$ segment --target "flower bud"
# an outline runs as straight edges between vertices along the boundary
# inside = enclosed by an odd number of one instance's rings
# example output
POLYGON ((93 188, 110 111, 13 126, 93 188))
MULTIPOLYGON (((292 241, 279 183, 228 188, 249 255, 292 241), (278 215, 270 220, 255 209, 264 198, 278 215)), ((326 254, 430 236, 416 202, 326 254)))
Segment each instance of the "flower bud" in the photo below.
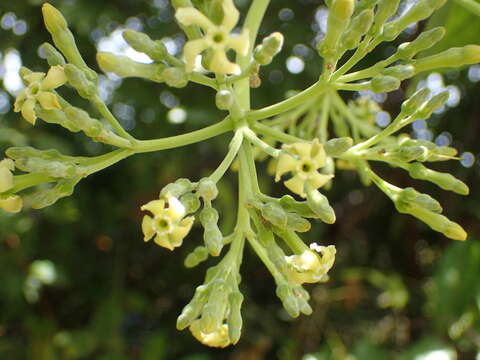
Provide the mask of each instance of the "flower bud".
POLYGON ((288 212, 294 212, 302 217, 307 218, 313 218, 318 217, 313 212, 308 205, 306 201, 296 201, 292 196, 288 195, 284 195, 280 200, 280 205, 288 212))
POLYGON ((383 69, 382 75, 395 77, 396 78, 401 81, 412 77, 415 75, 415 69, 413 65, 397 65, 385 69, 384 71, 383 69))
POLYGON ((179 198, 186 193, 194 190, 194 185, 189 181, 191 180, 184 178, 182 178, 177 180, 173 183, 171 183, 167 185, 161 190, 160 194, 160 198, 167 198, 172 197, 179 198))
POLYGON ((374 13, 372 9, 366 9, 353 18, 347 30, 343 35, 341 41, 342 47, 346 50, 350 50, 356 48, 359 44, 362 38, 368 31, 372 25, 374 16, 374 13))
POLYGON ((223 110, 229 110, 232 106, 234 102, 234 97, 231 91, 227 90, 221 90, 217 92, 215 100, 216 106, 218 109, 223 110))
POLYGON ((459 67, 466 65, 476 64, 480 62, 480 45, 467 45, 467 46, 449 49, 440 53, 414 61, 413 64, 415 67, 417 73, 434 69, 442 68, 459 67))
POLYGON ((177 88, 181 88, 185 87, 188 83, 188 74, 183 70, 179 68, 175 67, 170 67, 165 69, 162 73, 162 75, 163 79, 167 85, 173 87, 177 88))
POLYGON ((285 284, 277 286, 276 293, 282 302, 283 306, 289 315, 294 318, 299 317, 300 311, 297 300, 293 294, 292 294, 289 286, 285 284))
POLYGON ((265 204, 261 207, 261 211, 262 217, 273 225, 278 227, 284 230, 287 226, 288 219, 286 211, 280 205, 270 202, 265 204))
POLYGON ((333 209, 330 205, 327 197, 326 197, 317 190, 308 190, 307 193, 307 202, 310 207, 315 214, 324 222, 328 224, 332 224, 336 222, 336 217, 335 213, 333 209))
POLYGON ((317 48, 320 55, 327 59, 331 59, 336 56, 340 38, 347 28, 354 10, 355 0, 334 0, 329 10, 327 25, 327 32, 324 39, 318 44, 317 48))
POLYGON ((217 223, 219 219, 219 215, 217 210, 214 208, 210 207, 206 207, 200 212, 199 219, 202 225, 206 226, 217 223))
POLYGON ((65 74, 67 78, 70 85, 75 88, 80 96, 86 99, 90 99, 96 95, 97 91, 96 84, 92 81, 87 78, 84 72, 73 64, 67 64, 64 68, 65 74))
POLYGON ((440 108, 445 105, 445 104, 448 100, 449 96, 449 92, 448 91, 444 91, 434 96, 428 101, 417 111, 416 116, 420 119, 425 119, 429 118, 434 111, 440 108))
POLYGON ((217 186, 215 182, 209 178, 204 178, 199 181, 197 189, 197 195, 202 198, 206 201, 211 201, 215 199, 218 195, 218 190, 217 186))
POLYGON ((395 14, 399 6, 400 0, 381 0, 378 2, 377 9, 374 19, 374 23, 370 30, 371 35, 375 36, 381 32, 383 28, 386 21, 395 14))
POLYGON ((397 90, 400 86, 401 83, 399 79, 396 78, 391 76, 386 76, 380 75, 373 78, 370 83, 371 85, 371 90, 376 93, 385 93, 397 90))
POLYGON ((452 191, 461 195, 469 195, 469 189, 467 185, 461 181, 450 174, 438 172, 427 168, 420 163, 415 163, 410 166, 409 171, 410 176, 415 179, 424 180, 430 181, 438 186, 443 189, 448 191, 452 191))
POLYGON ((298 215, 294 213, 288 213, 287 216, 287 228, 293 231, 298 232, 307 232, 311 229, 311 225, 309 221, 298 215))
POLYGON ((42 189, 38 190, 34 193, 28 197, 29 203, 33 209, 41 209, 52 205, 62 198, 67 197, 72 195, 76 184, 77 184, 80 179, 78 177, 73 179, 62 179, 58 181, 56 185, 52 188, 48 189, 42 189))
POLYGON ((208 253, 207 249, 203 246, 198 246, 186 257, 184 262, 184 266, 188 268, 192 268, 205 261, 208 257, 208 253))
POLYGON ((327 155, 333 157, 339 156, 345 152, 350 148, 353 146, 353 139, 349 137, 342 137, 340 138, 336 138, 329 140, 324 144, 324 148, 327 155))
POLYGON ((414 41, 401 44, 398 48, 397 54, 400 59, 409 60, 413 58, 418 53, 432 47, 437 43, 444 37, 445 33, 445 28, 441 27, 437 27, 430 30, 421 33, 414 41))
POLYGON ((20 212, 23 207, 23 199, 19 196, 17 195, 13 195, 6 198, 0 198, 0 209, 10 213, 16 213, 20 212))
POLYGON ((229 333, 229 337, 232 343, 232 344, 236 344, 240 338, 243 324, 241 313, 241 308, 244 298, 242 294, 238 291, 231 293, 228 298, 230 311, 227 320, 229 333))
POLYGON ((188 193, 182 196, 181 195, 180 201, 183 205, 187 214, 191 213, 195 213, 200 207, 201 203, 197 196, 192 193, 188 193))
POLYGON ((201 285, 196 288, 195 294, 190 303, 185 306, 182 311, 181 315, 177 318, 177 322, 176 326, 178 330, 182 330, 190 326, 193 321, 201 314, 203 307, 207 301, 210 291, 209 287, 205 285, 201 285))
POLYGON ((422 88, 415 92, 410 98, 403 102, 401 108, 401 112, 403 116, 407 117, 411 115, 417 111, 427 100, 430 95, 430 90, 427 88, 422 88))
POLYGON ((43 43, 40 48, 44 53, 46 57, 48 63, 51 67, 56 66, 58 65, 63 67, 66 63, 64 58, 62 55, 55 47, 48 43, 43 43))
POLYGON ((158 62, 164 61, 166 56, 168 52, 165 46, 162 41, 156 41, 152 40, 149 36, 143 33, 132 30, 125 30, 123 33, 123 37, 128 44, 135 50, 139 52, 144 53, 154 60, 158 62))
POLYGON ((78 108, 70 106, 64 108, 65 114, 70 121, 76 123, 81 130, 88 136, 94 138, 98 137, 102 132, 104 128, 102 123, 99 120, 91 118, 87 112, 78 108))
POLYGON ((219 256, 223 247, 223 236, 221 232, 216 223, 212 224, 205 225, 204 237, 203 237, 205 245, 210 255, 215 256, 219 256))
POLYGON ((278 54, 281 50, 283 46, 284 39, 282 33, 276 32, 268 36, 269 37, 264 38, 261 45, 257 46, 254 52, 254 58, 256 62, 262 65, 267 65, 271 63, 274 56, 278 54))
POLYGON ((130 77, 138 77, 147 79, 156 82, 163 82, 164 79, 162 74, 166 66, 162 64, 145 64, 136 62, 125 56, 120 56, 107 53, 97 53, 97 61, 101 69, 105 72, 111 72, 121 77, 127 78, 130 77))

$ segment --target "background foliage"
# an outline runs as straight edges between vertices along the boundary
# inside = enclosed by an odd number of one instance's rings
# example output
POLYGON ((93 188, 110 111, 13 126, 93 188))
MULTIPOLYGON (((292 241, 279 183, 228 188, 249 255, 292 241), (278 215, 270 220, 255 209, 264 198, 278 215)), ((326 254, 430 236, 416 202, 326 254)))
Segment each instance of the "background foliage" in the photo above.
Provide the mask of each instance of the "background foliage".
MULTIPOLYGON (((183 259, 201 239, 200 231, 193 231, 183 247, 172 253, 142 241, 140 205, 156 197, 160 188, 179 177, 200 178, 217 165, 226 149, 225 137, 216 141, 153 154, 138 155, 81 182, 74 195, 41 212, 30 211, 13 216, 0 213, 0 357, 6 359, 275 359, 470 359, 474 359, 480 346, 480 283, 477 278, 480 271, 480 219, 479 162, 467 169, 455 161, 447 164, 473 190, 469 198, 461 199, 427 184, 420 185, 444 204, 450 218, 462 224, 471 233, 467 243, 453 243, 412 218, 395 213, 392 203, 374 188, 362 188, 357 178, 348 172, 340 174, 329 196, 337 211, 337 223, 332 226, 317 223, 304 240, 337 245, 338 259, 327 284, 312 287, 314 315, 291 321, 275 296, 272 278, 256 258, 246 256, 242 267, 245 327, 242 340, 236 347, 219 350, 205 348, 185 332, 175 331, 175 319, 203 278, 202 271, 189 271, 182 266, 183 259)), ((0 149, 27 144, 43 149, 56 148, 67 154, 98 155, 109 149, 40 121, 34 128, 12 112, 15 59, 20 55, 22 63, 35 70, 46 70, 45 62, 39 58, 38 46, 49 39, 40 15, 41 0, 1 2, 0 7, 0 109, 0 149)), ((221 115, 211 104, 215 94, 194 84, 183 90, 137 80, 120 81, 105 78, 101 84, 110 96, 110 106, 135 137, 144 139, 173 135, 214 123, 221 115), (171 108, 187 110, 186 122, 175 123, 171 108)), ((263 86, 253 92, 253 107, 260 107, 283 98, 287 89, 302 89, 314 81, 321 65, 312 48, 323 2, 319 0, 275 0, 270 7, 261 33, 280 31, 287 37, 284 50, 262 74, 263 86), (300 74, 290 74, 285 64, 294 55, 308 65, 300 74)), ((74 30, 80 48, 90 65, 95 66, 95 47, 123 28, 142 29, 154 38, 162 38, 173 47, 182 39, 166 0, 51 1, 62 10, 74 30)), ((479 153, 480 118, 480 68, 475 67, 426 78, 458 88, 461 102, 429 120, 427 127, 434 137, 444 134, 462 152, 479 153)), ((451 1, 426 24, 420 24, 412 33, 426 27, 445 25, 450 33, 435 50, 479 41, 480 20, 451 1)), ((221 182, 223 227, 230 227, 235 213, 232 206, 234 175, 221 182)), ((411 183, 402 172, 385 167, 377 169, 395 184, 406 187, 411 183)), ((383 106, 388 112, 397 112, 406 88, 390 94, 383 106)), ((373 63, 393 50, 388 43, 364 61, 373 63)), ((275 192, 271 177, 264 176, 263 186, 275 192)), ((250 1, 238 1, 239 8, 245 8, 250 1)))

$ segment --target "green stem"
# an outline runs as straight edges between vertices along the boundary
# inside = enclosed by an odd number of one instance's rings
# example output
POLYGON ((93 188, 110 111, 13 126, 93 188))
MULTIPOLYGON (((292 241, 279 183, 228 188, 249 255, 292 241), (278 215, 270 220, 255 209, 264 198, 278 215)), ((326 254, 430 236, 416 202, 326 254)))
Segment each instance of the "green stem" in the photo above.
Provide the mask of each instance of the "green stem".
POLYGON ((228 169, 231 165, 237 155, 241 145, 243 141, 243 134, 242 130, 237 130, 229 146, 229 150, 226 156, 222 162, 219 166, 210 177, 214 182, 218 182, 224 175, 228 169))
POLYGON ((95 106, 100 113, 110 124, 117 134, 135 143, 135 139, 126 131, 123 128, 108 108, 101 98, 97 95, 96 95, 90 100, 95 106))
POLYGON ((260 123, 256 123, 250 127, 255 131, 265 136, 271 137, 276 140, 285 143, 305 142, 306 141, 302 139, 275 129, 260 123))
POLYGON ((96 161, 91 165, 86 167, 86 172, 84 176, 85 177, 99 171, 111 166, 116 163, 136 153, 130 149, 119 149, 97 158, 91 158, 96 161))
POLYGON ((323 99, 322 107, 321 112, 320 121, 317 133, 318 133, 321 142, 324 143, 328 140, 328 124, 331 102, 330 95, 326 94, 323 99))
POLYGON ((168 137, 159 139, 138 141, 132 149, 137 153, 151 152, 179 147, 199 142, 222 134, 232 130, 233 126, 230 117, 228 117, 218 123, 186 134, 168 137))
POLYGON ((457 3, 473 13, 474 14, 478 16, 480 16, 480 3, 477 2, 473 0, 455 0, 457 3))
POLYGON ((196 72, 192 72, 189 76, 189 80, 196 83, 207 86, 213 89, 218 90, 218 86, 216 80, 202 74, 196 72))
POLYGON ((276 104, 257 110, 250 111, 246 116, 247 120, 251 122, 268 118, 279 114, 285 112, 298 106, 308 101, 313 97, 317 96, 322 93, 326 91, 330 86, 320 81, 296 95, 276 104))
POLYGON ((279 156, 281 150, 276 149, 271 146, 263 141, 259 138, 257 136, 253 131, 247 128, 243 130, 245 136, 251 143, 252 144, 256 146, 269 155, 275 158, 279 156))
POLYGON ((338 90, 353 91, 357 91, 370 90, 371 86, 370 82, 363 82, 361 83, 335 83, 334 87, 338 90))

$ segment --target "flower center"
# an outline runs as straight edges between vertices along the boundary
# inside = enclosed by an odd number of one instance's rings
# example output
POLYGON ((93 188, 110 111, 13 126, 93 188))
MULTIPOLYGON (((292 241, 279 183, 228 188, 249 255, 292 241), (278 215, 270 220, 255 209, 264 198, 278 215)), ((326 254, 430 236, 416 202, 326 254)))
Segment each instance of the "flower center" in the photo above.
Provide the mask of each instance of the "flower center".
POLYGON ((310 173, 314 171, 315 171, 315 167, 313 163, 310 161, 302 161, 299 168, 301 172, 306 173, 310 173))
POLYGON ((212 37, 213 41, 218 44, 224 42, 224 38, 225 38, 223 33, 219 32, 215 33, 212 37))
POLYGON ((170 219, 163 217, 159 217, 161 218, 156 219, 156 226, 157 232, 162 233, 167 233, 171 231, 171 223, 170 219))

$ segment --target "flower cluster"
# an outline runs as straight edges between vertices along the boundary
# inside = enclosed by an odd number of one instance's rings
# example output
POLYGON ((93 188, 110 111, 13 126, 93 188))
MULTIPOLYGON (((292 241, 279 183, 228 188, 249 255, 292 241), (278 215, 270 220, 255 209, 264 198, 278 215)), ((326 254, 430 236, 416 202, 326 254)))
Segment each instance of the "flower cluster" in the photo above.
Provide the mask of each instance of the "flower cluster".
POLYGON ((259 109, 250 109, 250 90, 261 85, 259 72, 282 50, 284 38, 278 31, 268 35, 256 46, 258 30, 268 2, 253 0, 245 24, 236 32, 240 16, 232 0, 201 2, 174 0, 175 18, 187 37, 181 58, 171 55, 162 42, 140 32, 126 30, 122 36, 132 48, 152 58, 151 64, 138 63, 125 56, 103 53, 96 55, 100 69, 124 77, 135 77, 176 88, 186 87, 191 81, 214 90, 214 104, 227 114, 224 119, 202 129, 176 137, 148 140, 137 140, 124 129, 98 94, 98 74, 84 62, 62 13, 46 3, 42 9, 46 26, 55 45, 42 45, 50 68, 45 74, 22 68, 21 74, 26 86, 17 97, 14 108, 33 126, 38 119, 84 135, 92 140, 114 146, 115 150, 97 157, 66 156, 55 150, 40 150, 29 147, 17 147, 6 150, 7 159, 0 161, 0 208, 14 214, 24 207, 43 208, 72 193, 79 181, 134 154, 164 150, 203 141, 228 132, 233 133, 224 159, 210 175, 197 181, 181 179, 165 186, 158 197, 140 208, 146 212, 142 224, 144 239, 172 251, 181 246, 197 220, 203 231, 203 241, 185 259, 185 266, 191 268, 203 263, 209 256, 220 259, 207 273, 204 284, 197 287, 193 298, 178 318, 177 329, 189 329, 194 337, 208 346, 223 347, 239 342, 242 328, 241 307, 244 299, 239 289, 241 265, 246 244, 250 245, 274 278, 277 295, 290 317, 313 313, 304 284, 326 282, 335 261, 336 249, 333 245, 306 244, 298 234, 310 231, 314 220, 332 225, 337 219, 326 193, 332 187, 337 170, 356 171, 364 186, 374 184, 390 198, 398 212, 414 216, 434 230, 456 240, 465 240, 467 235, 461 226, 441 214, 443 209, 435 199, 412 188, 400 188, 382 179, 373 168, 378 161, 405 170, 411 178, 428 181, 445 190, 466 196, 469 192, 468 186, 452 175, 431 169, 429 163, 457 159, 456 149, 398 133, 418 119, 427 119, 448 100, 448 93, 432 94, 426 89, 421 89, 404 101, 398 115, 383 129, 373 122, 381 107, 363 96, 346 104, 339 91, 387 93, 398 89, 404 81, 424 72, 440 68, 454 68, 480 62, 480 45, 468 45, 418 59, 416 54, 431 47, 445 35, 443 27, 422 32, 415 40, 396 46, 391 56, 371 66, 352 72, 353 68, 382 42, 395 40, 407 27, 427 18, 444 4, 446 0, 420 0, 397 16, 400 0, 330 0, 326 34, 316 48, 323 61, 323 70, 314 84, 300 92, 290 92, 284 101, 259 109), (224 235, 220 229, 222 220, 214 202, 220 194, 216 185, 232 166, 238 173, 237 224, 224 235), (270 160, 269 171, 277 183, 285 176, 284 185, 292 195, 273 197, 262 192, 257 177, 257 161, 270 160), (98 119, 64 99, 60 93, 64 84, 70 86, 102 116, 98 119), (235 62, 227 54, 232 50, 237 54, 235 62))

